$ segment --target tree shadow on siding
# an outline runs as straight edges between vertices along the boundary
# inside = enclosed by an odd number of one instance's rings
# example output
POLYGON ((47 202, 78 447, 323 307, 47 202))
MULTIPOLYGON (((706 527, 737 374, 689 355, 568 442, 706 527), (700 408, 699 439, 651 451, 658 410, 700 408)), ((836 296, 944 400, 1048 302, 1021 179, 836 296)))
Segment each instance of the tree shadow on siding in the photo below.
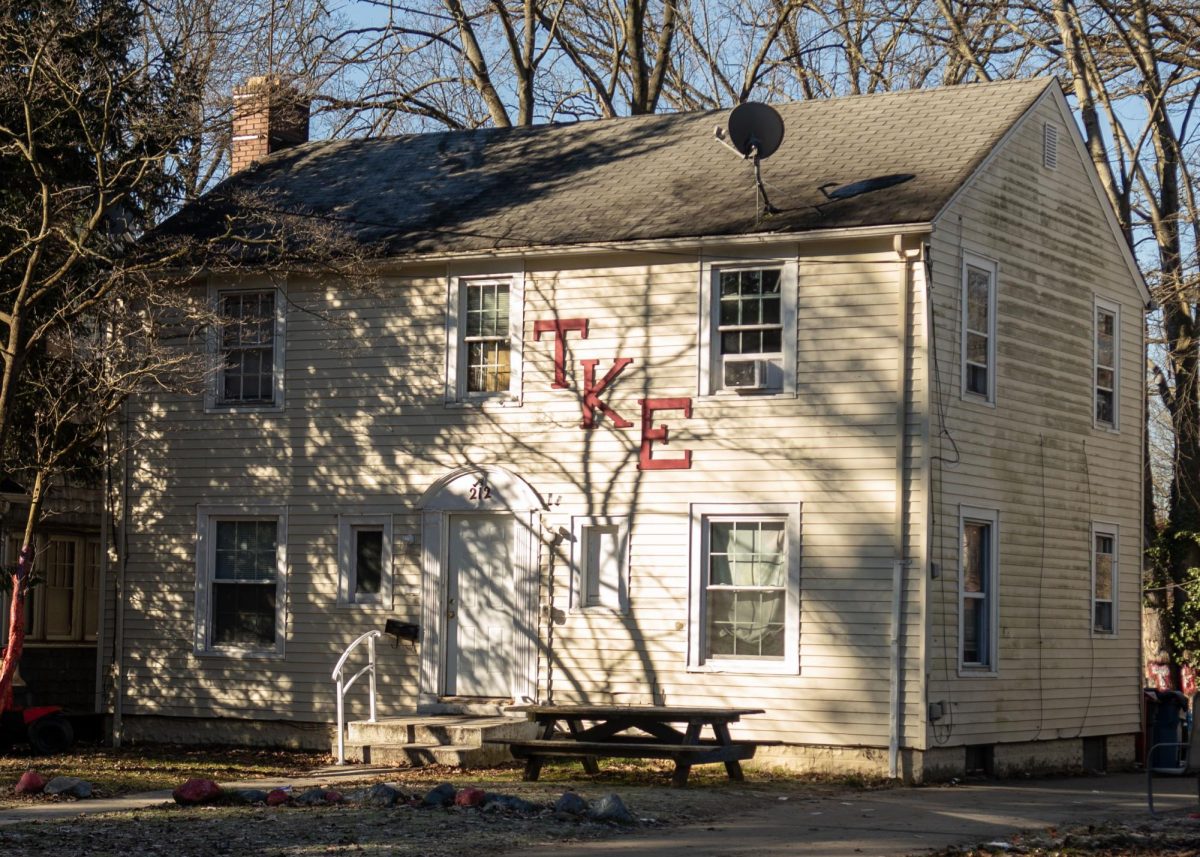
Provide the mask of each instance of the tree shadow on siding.
MULTIPOLYGON (((298 279, 289 286, 286 407, 281 413, 199 415, 199 402, 181 399, 153 403, 142 419, 146 438, 135 472, 142 564, 152 553, 159 573, 130 588, 130 623, 144 626, 145 648, 129 652, 131 713, 160 711, 325 721, 333 714, 332 666, 350 639, 391 617, 420 622, 421 555, 418 498, 441 475, 460 466, 499 465, 523 476, 546 499, 551 527, 570 532, 572 517, 626 516, 630 522, 629 609, 624 616, 571 611, 572 541, 539 547, 543 612, 537 626, 513 629, 540 647, 539 692, 554 701, 759 706, 775 711, 743 729, 758 738, 793 736, 805 694, 820 698, 822 725, 800 727, 808 737, 843 743, 830 724, 854 724, 870 700, 870 717, 885 723, 887 605, 844 597, 848 591, 877 592, 890 583, 895 446, 895 358, 805 352, 804 333, 847 322, 841 310, 801 317, 800 392, 795 400, 702 400, 697 393, 696 258, 669 256, 580 259, 559 270, 526 274, 523 403, 518 407, 445 405, 446 281, 444 271, 386 281, 357 294, 298 279), (713 496, 750 502, 797 501, 825 505, 822 531, 802 536, 800 673, 792 676, 689 674, 686 651, 693 593, 689 502, 713 496), (287 650, 282 662, 194 657, 194 529, 197 504, 286 504, 288 508, 287 650), (393 515, 395 596, 391 609, 337 608, 337 516, 381 511, 393 515), (640 398, 691 397, 694 416, 661 415, 673 434, 663 456, 691 449, 694 470, 640 471, 640 398), (581 429, 582 359, 596 359, 599 378, 619 356, 634 359, 600 397, 633 426, 620 430, 606 414, 589 430, 581 429), (553 341, 532 338, 534 320, 589 317, 589 338, 567 341, 567 389, 553 389, 553 341), (819 631, 825 643, 814 653, 805 640, 819 631)), ((410 711, 417 697, 418 651, 380 645, 380 713, 410 711)), ((894 337, 895 319, 859 319, 894 337)), ((350 711, 365 714, 362 696, 353 697, 350 711)))

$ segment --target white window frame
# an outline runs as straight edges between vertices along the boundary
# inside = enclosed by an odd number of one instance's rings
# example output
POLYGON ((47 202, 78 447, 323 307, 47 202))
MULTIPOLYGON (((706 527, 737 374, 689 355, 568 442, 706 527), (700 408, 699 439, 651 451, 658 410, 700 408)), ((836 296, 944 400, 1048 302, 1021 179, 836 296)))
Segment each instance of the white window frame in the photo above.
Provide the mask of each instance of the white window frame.
POLYGON ((196 577, 196 598, 194 651, 197 656, 232 658, 260 658, 281 659, 285 653, 287 604, 286 597, 288 572, 287 557, 287 507, 274 505, 209 506, 197 506, 196 577), (216 531, 214 524, 218 521, 265 520, 274 519, 277 525, 275 645, 262 648, 247 648, 215 645, 211 643, 213 630, 211 586, 215 567, 216 531))
POLYGON ((961 364, 960 382, 962 399, 995 406, 996 397, 997 371, 996 352, 998 272, 998 261, 964 251, 961 270, 960 300, 961 320, 960 328, 961 364), (987 390, 985 395, 968 389, 967 335, 968 331, 968 270, 972 267, 987 271, 990 275, 988 302, 988 347, 987 351, 988 367, 987 390))
POLYGON ((699 300, 700 317, 699 328, 700 350, 698 391, 700 396, 739 397, 795 396, 797 387, 796 368, 797 338, 798 261, 795 257, 765 256, 760 258, 705 261, 700 267, 699 300), (780 270, 781 308, 781 357, 777 360, 768 359, 782 375, 780 386, 744 393, 722 388, 722 358, 720 347, 718 302, 720 298, 719 277, 723 271, 774 269, 780 270))
POLYGON ((625 516, 574 516, 572 520, 572 539, 571 558, 572 578, 570 608, 572 612, 603 613, 625 616, 629 610, 629 518, 625 516), (589 603, 587 599, 588 579, 598 571, 589 567, 588 535, 590 531, 599 528, 615 528, 618 545, 617 556, 617 604, 589 603))
POLYGON ((338 516, 338 584, 337 606, 391 610, 393 603, 393 519, 391 514, 350 514, 338 516), (356 595, 357 579, 357 565, 356 534, 361 531, 380 531, 382 535, 381 570, 380 591, 373 595, 356 595))
POLYGON ((1000 571, 999 566, 1000 522, 998 510, 974 507, 960 506, 957 549, 958 561, 958 668, 960 676, 992 676, 998 674, 999 598, 1000 571), (988 552, 985 585, 985 616, 987 620, 986 637, 987 662, 968 662, 964 661, 965 589, 965 572, 962 547, 965 528, 967 523, 986 524, 989 528, 988 552))
POLYGON ((285 403, 286 293, 284 285, 271 282, 252 280, 225 284, 210 282, 208 286, 209 306, 214 314, 220 314, 222 298, 227 294, 274 291, 274 324, 272 350, 272 379, 273 385, 272 402, 247 402, 225 401, 222 395, 224 380, 222 333, 219 325, 213 325, 208 332, 207 349, 213 368, 211 382, 205 386, 205 411, 212 413, 249 412, 282 412, 285 403))
POLYGON ((801 503, 731 503, 696 503, 689 506, 690 534, 689 640, 687 660, 688 671, 738 674, 793 675, 800 672, 801 503), (765 519, 786 520, 787 557, 785 616, 784 657, 778 661, 706 657, 706 588, 709 523, 715 521, 742 520, 751 521, 765 519))
POLYGON ((522 397, 524 308, 524 275, 518 271, 487 275, 452 275, 448 276, 446 325, 447 337, 447 352, 445 402, 447 406, 460 406, 496 402, 503 405, 520 405, 522 397), (481 285, 489 283, 504 284, 509 286, 510 385, 508 391, 483 392, 467 392, 467 350, 465 342, 466 293, 468 285, 481 285))
POLYGON ((1121 322, 1120 305, 1095 296, 1093 310, 1093 329, 1092 389, 1093 393, 1092 406, 1093 428, 1118 433, 1120 420, 1120 369, 1121 365, 1120 344, 1121 322), (1114 326, 1113 361, 1113 387, 1112 391, 1113 407, 1113 418, 1111 424, 1098 420, 1097 411, 1099 385, 1096 373, 1099 368, 1099 320, 1101 311, 1112 314, 1114 326))
POLYGON ((1088 621, 1093 636, 1107 638, 1118 637, 1120 621, 1118 612, 1119 604, 1119 583, 1120 549, 1119 528, 1117 524, 1099 521, 1093 521, 1090 530, 1089 555, 1090 572, 1089 608, 1090 612, 1088 621), (1113 540, 1112 557, 1111 586, 1112 630, 1097 629, 1095 621, 1097 559, 1096 544, 1096 536, 1107 536, 1113 540))

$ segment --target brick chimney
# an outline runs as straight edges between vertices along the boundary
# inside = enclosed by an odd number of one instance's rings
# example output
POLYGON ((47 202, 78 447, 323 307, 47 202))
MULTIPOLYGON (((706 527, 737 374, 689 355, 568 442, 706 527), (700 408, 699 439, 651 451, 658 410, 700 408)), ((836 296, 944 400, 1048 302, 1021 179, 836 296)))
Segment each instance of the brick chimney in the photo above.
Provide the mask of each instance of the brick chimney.
POLYGON ((286 84, 277 76, 257 76, 249 78, 244 86, 235 87, 232 128, 231 173, 236 173, 267 157, 271 153, 308 141, 309 131, 309 103, 293 86, 286 84))

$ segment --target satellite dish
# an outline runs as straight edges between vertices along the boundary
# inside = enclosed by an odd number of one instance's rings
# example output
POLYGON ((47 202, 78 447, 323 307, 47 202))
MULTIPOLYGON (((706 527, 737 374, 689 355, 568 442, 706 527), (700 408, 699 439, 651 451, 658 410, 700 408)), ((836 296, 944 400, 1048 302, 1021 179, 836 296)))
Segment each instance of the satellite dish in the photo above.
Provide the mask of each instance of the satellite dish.
POLYGON ((731 144, 744 157, 767 158, 777 150, 782 142, 784 134, 784 123, 777 111, 766 104, 755 102, 746 102, 735 107, 731 112, 728 119, 728 132, 731 144))

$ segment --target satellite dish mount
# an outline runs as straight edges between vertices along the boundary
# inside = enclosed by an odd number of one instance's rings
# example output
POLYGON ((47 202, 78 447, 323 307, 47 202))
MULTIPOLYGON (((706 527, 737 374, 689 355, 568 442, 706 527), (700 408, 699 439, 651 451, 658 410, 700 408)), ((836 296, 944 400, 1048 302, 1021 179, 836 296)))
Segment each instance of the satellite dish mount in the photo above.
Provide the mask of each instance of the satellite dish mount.
POLYGON ((730 147, 745 160, 752 160, 755 185, 757 190, 759 214, 776 214, 780 211, 770 203, 761 175, 760 163, 778 150, 784 135, 784 123, 778 112, 768 105, 756 102, 747 102, 734 107, 728 118, 728 130, 717 127, 715 134, 718 140, 730 147))

